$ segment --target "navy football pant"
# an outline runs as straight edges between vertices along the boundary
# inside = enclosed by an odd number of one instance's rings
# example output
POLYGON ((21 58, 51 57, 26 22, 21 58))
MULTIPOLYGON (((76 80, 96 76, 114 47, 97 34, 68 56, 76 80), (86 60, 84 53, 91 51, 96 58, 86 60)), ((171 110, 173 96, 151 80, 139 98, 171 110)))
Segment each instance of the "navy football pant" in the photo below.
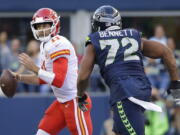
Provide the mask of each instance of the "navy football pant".
POLYGON ((113 131, 121 135, 144 135, 145 130, 144 125, 144 108, 134 103, 127 99, 124 99, 124 100, 116 102, 116 104, 114 104, 112 110, 113 108, 113 116, 114 122, 113 131))

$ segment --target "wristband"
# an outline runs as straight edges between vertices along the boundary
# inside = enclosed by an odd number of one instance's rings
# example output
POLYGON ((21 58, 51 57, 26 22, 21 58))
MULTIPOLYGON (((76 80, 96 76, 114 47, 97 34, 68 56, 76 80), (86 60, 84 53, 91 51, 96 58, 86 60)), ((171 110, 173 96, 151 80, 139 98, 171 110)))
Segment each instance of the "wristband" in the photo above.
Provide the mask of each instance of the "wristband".
POLYGON ((48 72, 42 69, 41 68, 38 72, 38 77, 43 80, 49 84, 52 84, 53 80, 54 80, 55 74, 50 72, 48 72))

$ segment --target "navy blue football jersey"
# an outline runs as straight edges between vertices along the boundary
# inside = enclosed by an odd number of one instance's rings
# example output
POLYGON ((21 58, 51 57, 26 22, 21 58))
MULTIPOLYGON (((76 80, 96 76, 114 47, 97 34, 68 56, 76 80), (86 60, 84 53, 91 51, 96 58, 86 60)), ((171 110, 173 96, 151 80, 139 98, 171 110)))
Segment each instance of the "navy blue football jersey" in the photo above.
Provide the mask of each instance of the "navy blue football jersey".
POLYGON ((111 102, 117 101, 131 96, 136 97, 143 100, 150 96, 150 84, 144 72, 143 61, 142 63, 141 41, 141 37, 140 32, 134 29, 125 29, 123 30, 117 29, 115 30, 109 30, 97 32, 90 34, 87 38, 86 44, 88 45, 90 43, 94 46, 96 55, 96 64, 98 64, 99 65, 101 74, 107 84, 110 88, 111 92, 111 102))

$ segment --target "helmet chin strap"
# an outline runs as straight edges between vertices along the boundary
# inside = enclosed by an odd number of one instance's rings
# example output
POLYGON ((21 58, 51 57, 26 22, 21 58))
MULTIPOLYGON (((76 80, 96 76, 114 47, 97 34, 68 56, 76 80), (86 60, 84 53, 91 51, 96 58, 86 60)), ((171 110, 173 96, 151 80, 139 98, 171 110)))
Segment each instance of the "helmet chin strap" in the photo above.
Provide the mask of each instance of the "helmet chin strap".
POLYGON ((42 42, 46 42, 50 40, 51 36, 50 32, 51 33, 50 31, 49 35, 46 36, 45 32, 47 31, 45 30, 40 30, 43 32, 43 36, 39 36, 39 32, 38 34, 39 31, 37 29, 36 33, 37 37, 36 35, 38 41, 39 40, 42 42))
POLYGON ((48 36, 44 37, 39 37, 38 40, 40 40, 42 42, 48 42, 51 38, 50 33, 48 36))
POLYGON ((53 31, 51 27, 50 30, 51 30, 48 36, 46 36, 46 30, 43 30, 43 35, 44 33, 43 39, 39 39, 43 42, 46 42, 50 40, 51 36, 51 32, 53 31))
POLYGON ((35 34, 36 36, 35 36, 37 40, 41 41, 42 42, 48 42, 51 38, 51 34, 54 29, 54 27, 50 27, 52 28, 42 30, 35 30, 35 34), (43 32, 43 36, 38 36, 39 35, 38 32, 41 31, 43 32), (50 33, 46 36, 46 31, 49 30, 50 29, 50 33))

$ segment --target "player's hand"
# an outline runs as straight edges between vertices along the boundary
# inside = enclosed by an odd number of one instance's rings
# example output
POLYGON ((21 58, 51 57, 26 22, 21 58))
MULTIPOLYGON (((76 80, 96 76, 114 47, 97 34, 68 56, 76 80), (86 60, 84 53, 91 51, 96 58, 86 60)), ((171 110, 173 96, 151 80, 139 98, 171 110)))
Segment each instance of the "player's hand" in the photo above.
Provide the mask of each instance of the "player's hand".
POLYGON ((171 81, 168 91, 168 94, 171 94, 173 98, 175 103, 177 103, 175 104, 180 106, 180 80, 176 81, 171 81))
POLYGON ((87 95, 85 93, 83 96, 79 96, 77 97, 78 101, 78 107, 84 112, 88 111, 87 107, 85 106, 89 103, 85 100, 87 99, 87 95))
POLYGON ((24 65, 27 69, 36 73, 37 74, 39 70, 40 69, 36 66, 34 62, 27 54, 23 53, 19 55, 19 59, 20 63, 24 65))

